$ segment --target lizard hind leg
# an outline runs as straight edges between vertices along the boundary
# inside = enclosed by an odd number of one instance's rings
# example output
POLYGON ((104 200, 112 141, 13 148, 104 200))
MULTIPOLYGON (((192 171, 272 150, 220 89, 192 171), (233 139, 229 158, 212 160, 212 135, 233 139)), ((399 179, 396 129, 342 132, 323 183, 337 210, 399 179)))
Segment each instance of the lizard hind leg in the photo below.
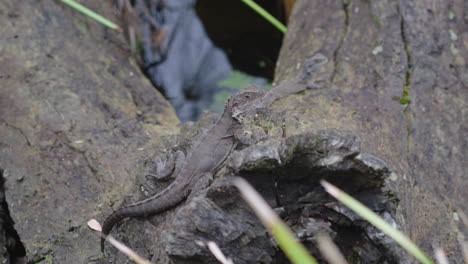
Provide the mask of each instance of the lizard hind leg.
POLYGON ((209 172, 204 172, 206 173, 203 173, 197 177, 198 179, 191 191, 187 199, 188 200, 189 200, 199 195, 201 191, 205 190, 212 182, 213 180, 213 174, 209 172))
POLYGON ((163 180, 167 179, 171 176, 176 174, 177 172, 175 171, 177 167, 177 164, 182 163, 185 158, 185 157, 184 153, 180 150, 179 150, 174 153, 171 153, 166 160, 162 160, 161 157, 158 157, 155 162, 156 164, 156 174, 147 174, 159 180, 163 180))
POLYGON ((308 89, 318 89, 321 87, 314 81, 316 80, 309 80, 306 85, 308 89))
POLYGON ((177 176, 185 160, 185 155, 180 149, 174 153, 171 153, 168 158, 164 161, 161 157, 157 157, 155 161, 155 166, 148 171, 150 172, 145 174, 141 182, 143 188, 150 193, 154 193, 158 182, 163 180, 167 180, 177 176))

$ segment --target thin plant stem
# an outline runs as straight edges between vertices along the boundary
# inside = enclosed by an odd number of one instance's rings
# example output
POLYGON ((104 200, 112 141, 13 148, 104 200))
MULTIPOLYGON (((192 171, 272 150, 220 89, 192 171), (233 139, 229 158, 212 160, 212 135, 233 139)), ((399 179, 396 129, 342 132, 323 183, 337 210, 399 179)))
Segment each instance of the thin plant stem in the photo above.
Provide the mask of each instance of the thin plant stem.
POLYGON ((82 13, 89 17, 106 26, 117 31, 122 32, 122 29, 116 24, 110 21, 86 7, 72 0, 59 0, 61 1, 69 6, 82 13))
POLYGON ((251 0, 242 0, 242 1, 260 15, 264 18, 279 30, 283 33, 286 33, 287 29, 285 25, 283 24, 255 2, 251 0))
POLYGON ((265 226, 275 238, 280 247, 293 264, 317 264, 317 261, 297 239, 293 233, 281 219, 275 214, 273 210, 254 188, 242 178, 236 178, 234 181, 234 185, 238 188, 243 198, 250 206, 265 226))
POLYGON ((421 250, 407 237, 403 233, 399 231, 394 228, 384 220, 375 213, 368 208, 352 197, 326 181, 322 180, 321 184, 329 194, 335 198, 376 227, 384 233, 393 239, 401 246, 422 263, 427 264, 434 264, 434 261, 429 257, 421 250))

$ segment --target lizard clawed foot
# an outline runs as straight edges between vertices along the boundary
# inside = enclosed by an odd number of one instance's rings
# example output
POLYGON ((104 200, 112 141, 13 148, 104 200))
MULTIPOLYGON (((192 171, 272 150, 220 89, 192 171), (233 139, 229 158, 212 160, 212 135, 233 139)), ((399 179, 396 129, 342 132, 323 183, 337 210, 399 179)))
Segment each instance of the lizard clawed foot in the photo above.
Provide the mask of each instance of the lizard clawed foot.
POLYGON ((308 58, 304 61, 302 72, 302 79, 306 81, 306 87, 309 89, 317 89, 321 87, 314 81, 314 77, 321 67, 328 63, 328 58, 322 54, 318 53, 308 58))
POLYGON ((321 87, 313 80, 311 80, 306 84, 307 88, 308 89, 318 89, 321 87))
POLYGON ((203 174, 199 176, 199 178, 192 189, 188 197, 188 201, 189 200, 195 197, 200 194, 200 192, 204 190, 212 183, 213 179, 213 174, 209 172, 205 173, 203 173, 203 174))
POLYGON ((302 67, 302 74, 306 77, 313 77, 314 74, 323 66, 328 63, 328 58, 324 55, 320 53, 316 53, 315 55, 306 59, 305 60, 302 67))

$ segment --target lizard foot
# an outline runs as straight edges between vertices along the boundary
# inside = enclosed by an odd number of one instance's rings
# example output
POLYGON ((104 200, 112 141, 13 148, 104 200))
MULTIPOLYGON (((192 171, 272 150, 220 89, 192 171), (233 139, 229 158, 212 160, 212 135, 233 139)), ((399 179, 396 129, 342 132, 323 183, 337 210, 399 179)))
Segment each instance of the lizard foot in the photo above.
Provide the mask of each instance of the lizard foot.
POLYGON ((161 157, 157 157, 154 162, 156 164, 151 168, 150 168, 149 172, 144 174, 141 183, 144 190, 152 194, 156 192, 156 187, 160 181, 169 179, 178 174, 183 163, 184 165, 185 155, 180 149, 174 153, 171 153, 165 161, 161 157))
POLYGON ((212 183, 213 179, 213 174, 209 172, 208 172, 201 174, 199 179, 198 180, 195 184, 188 197, 188 201, 189 200, 195 197, 200 194, 200 192, 204 190, 212 183))

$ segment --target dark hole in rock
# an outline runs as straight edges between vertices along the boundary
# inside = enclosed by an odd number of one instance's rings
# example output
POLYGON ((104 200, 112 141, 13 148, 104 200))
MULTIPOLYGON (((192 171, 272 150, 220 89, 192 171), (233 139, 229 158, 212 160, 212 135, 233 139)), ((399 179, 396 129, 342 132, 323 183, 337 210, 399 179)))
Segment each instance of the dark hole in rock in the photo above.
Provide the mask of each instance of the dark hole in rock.
MULTIPOLYGON (((275 66, 283 38, 283 34, 257 13, 241 1, 227 1, 203 0, 197 2, 196 11, 203 23, 209 36, 215 44, 224 50, 234 68, 247 73, 257 76, 261 76, 272 80, 274 74, 275 66)), ((265 9, 272 15, 280 20, 284 23, 283 9, 279 1, 262 0, 255 2, 265 9)))
POLYGON ((183 263, 188 260, 204 258, 210 260, 210 253, 195 246, 188 246, 195 240, 216 241, 226 255, 233 258, 234 263, 289 263, 248 206, 242 201, 237 191, 231 184, 231 176, 241 176, 249 181, 264 197, 312 254, 322 261, 315 244, 317 232, 324 232, 329 234, 349 261, 355 263, 412 263, 408 255, 391 240, 369 224, 356 214, 342 205, 326 193, 319 183, 321 179, 329 181, 364 203, 397 228, 398 225, 393 218, 396 205, 395 200, 385 189, 385 181, 391 173, 383 161, 369 154, 361 152, 359 138, 350 132, 334 130, 326 130, 313 133, 292 136, 278 140, 268 140, 261 144, 252 145, 234 152, 230 157, 226 174, 230 176, 218 178, 204 194, 190 201, 176 213, 167 232, 165 249, 168 254, 183 263))
POLYGON ((382 215, 389 215, 390 208, 386 205, 387 198, 381 190, 384 178, 383 174, 376 178, 352 168, 342 170, 330 168, 304 166, 300 159, 296 164, 295 160, 281 168, 273 171, 257 174, 240 172, 240 175, 250 180, 262 193, 264 197, 270 197, 270 203, 314 256, 320 256, 315 244, 315 238, 318 232, 325 232, 331 236, 347 259, 359 260, 363 263, 400 263, 396 257, 387 249, 385 244, 373 238, 382 236, 381 232, 372 228, 362 219, 326 193, 319 183, 320 178, 326 180, 341 188, 377 212, 382 215), (272 180, 271 175, 277 175, 273 185, 264 183, 272 180), (274 202, 271 196, 276 196, 274 202))
POLYGON ((10 213, 6 199, 5 194, 5 185, 4 170, 0 168, 0 257, 4 257, 4 259, 8 259, 10 264, 18 264, 27 263, 26 253, 25 248, 17 232, 14 227, 14 222, 10 215, 10 213))

